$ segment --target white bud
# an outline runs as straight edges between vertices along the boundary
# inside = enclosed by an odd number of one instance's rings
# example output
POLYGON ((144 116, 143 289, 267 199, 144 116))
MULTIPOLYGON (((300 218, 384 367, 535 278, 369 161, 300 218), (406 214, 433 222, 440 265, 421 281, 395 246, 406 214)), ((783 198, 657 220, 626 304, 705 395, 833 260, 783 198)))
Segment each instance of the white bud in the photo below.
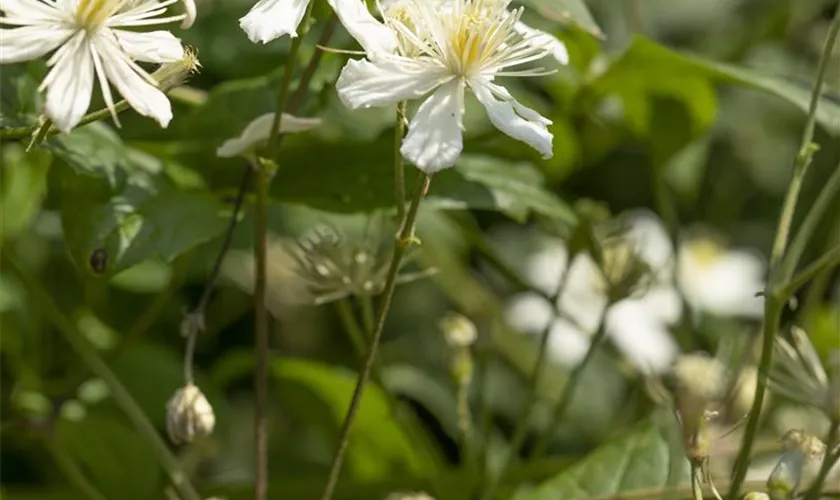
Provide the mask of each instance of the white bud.
MULTIPOLYGON (((250 151, 269 138, 273 125, 275 113, 267 113, 258 117, 248 124, 239 136, 225 141, 217 150, 217 156, 226 158, 238 156, 250 151)), ((320 118, 300 118, 284 113, 281 116, 280 128, 278 133, 282 134, 308 131, 321 125, 322 121, 320 118)))
POLYGON ((447 344, 451 347, 468 347, 475 343, 477 339, 477 330, 475 326, 469 319, 462 315, 453 313, 446 316, 440 321, 439 326, 443 333, 447 344))
POLYGON ((796 491, 800 483, 805 456, 799 449, 793 449, 784 452, 768 478, 767 486, 770 497, 774 500, 785 500, 792 497, 796 491))
POLYGON ((167 431, 172 442, 176 444, 189 443, 196 437, 206 436, 212 433, 215 423, 215 418, 212 406, 197 386, 189 383, 177 390, 167 403, 167 431))

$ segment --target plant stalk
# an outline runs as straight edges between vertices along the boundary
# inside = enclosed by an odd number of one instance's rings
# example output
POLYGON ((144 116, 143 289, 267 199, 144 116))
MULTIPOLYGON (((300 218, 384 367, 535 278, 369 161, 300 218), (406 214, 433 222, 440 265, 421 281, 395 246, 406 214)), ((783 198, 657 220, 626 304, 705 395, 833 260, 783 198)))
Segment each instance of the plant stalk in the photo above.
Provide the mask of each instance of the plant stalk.
POLYGON ((159 462, 166 472, 171 482, 185 500, 202 500, 178 461, 172 454, 152 423, 148 419, 143 411, 127 390, 96 351, 76 328, 63 314, 46 291, 41 287, 40 283, 19 265, 7 252, 3 252, 2 261, 21 282, 35 302, 39 303, 45 314, 64 336, 66 340, 92 372, 106 383, 117 405, 121 407, 138 431, 150 444, 159 462))
POLYGON ((810 102, 808 114, 800 148, 795 160, 792 177, 783 205, 771 253, 769 278, 765 296, 765 302, 763 326, 763 340, 755 395, 738 454, 734 463, 730 488, 726 499, 731 500, 739 499, 740 487, 746 476, 751 451, 757 430, 772 361, 775 337, 778 333, 784 302, 782 295, 786 280, 784 275, 783 260, 786 254, 788 239, 803 179, 816 148, 812 141, 815 127, 817 109, 827 68, 835 42, 840 31, 840 5, 838 5, 827 35, 818 66, 817 75, 810 102))
POLYGON ((376 324, 364 362, 363 368, 358 378, 350 404, 339 433, 339 440, 333 456, 324 491, 321 500, 331 500, 334 494, 349 441, 349 434, 360 405, 365 386, 369 379, 374 363, 386 319, 389 311, 396 286, 397 275, 403 257, 407 249, 413 242, 413 231, 420 203, 424 196, 430 184, 431 176, 422 173, 422 181, 418 187, 399 232, 392 257, 383 292, 383 296, 376 324))
POLYGON ((397 105, 396 112, 396 118, 394 138, 394 168, 395 202, 397 213, 397 220, 403 221, 405 215, 405 181, 404 164, 400 149, 405 130, 404 124, 406 109, 406 102, 402 101, 397 105))
POLYGON ((269 331, 269 318, 266 305, 267 275, 267 224, 268 192, 271 176, 267 162, 255 162, 255 180, 256 202, 254 208, 255 225, 254 230, 255 278, 254 298, 255 302, 255 352, 256 366, 254 382, 255 386, 255 418, 254 427, 256 447, 256 471, 255 500, 266 500, 268 489, 268 395, 269 331))

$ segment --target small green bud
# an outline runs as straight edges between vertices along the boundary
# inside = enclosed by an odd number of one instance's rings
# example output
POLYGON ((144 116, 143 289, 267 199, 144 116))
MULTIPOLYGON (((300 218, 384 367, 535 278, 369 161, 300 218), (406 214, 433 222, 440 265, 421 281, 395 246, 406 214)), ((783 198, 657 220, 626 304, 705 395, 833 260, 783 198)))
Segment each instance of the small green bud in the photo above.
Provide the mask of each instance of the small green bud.
POLYGON ((793 449, 784 452, 768 478, 767 485, 769 495, 772 500, 786 500, 792 498, 798 487, 801 479, 805 456, 799 449, 793 449))
POLYGON ((744 495, 743 500, 770 500, 770 496, 766 493, 762 492, 749 492, 744 495))
POLYGON ((477 339, 477 330, 473 322, 464 316, 456 313, 451 313, 446 316, 439 322, 439 326, 444 335, 446 341, 449 346, 454 348, 471 346, 477 339))

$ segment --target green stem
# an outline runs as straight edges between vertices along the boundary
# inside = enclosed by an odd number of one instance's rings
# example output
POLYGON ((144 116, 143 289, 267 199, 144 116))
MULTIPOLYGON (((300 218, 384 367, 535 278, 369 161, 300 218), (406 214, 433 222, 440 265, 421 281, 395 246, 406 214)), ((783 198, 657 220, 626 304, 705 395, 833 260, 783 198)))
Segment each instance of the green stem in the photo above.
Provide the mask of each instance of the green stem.
POLYGON ((394 138, 394 156, 395 202, 397 213, 397 220, 403 220, 405 215, 405 183, 404 164, 400 149, 405 129, 404 123, 406 110, 406 102, 402 101, 397 105, 396 112, 396 118, 394 138))
POLYGON ((356 320, 353 313, 351 304, 349 300, 345 298, 336 302, 336 309, 340 320, 353 346, 355 351, 360 358, 364 355, 367 347, 366 334, 356 320))
POLYGON ((840 30, 840 5, 838 5, 834 18, 828 32, 818 66, 817 76, 811 98, 808 115, 803 133, 801 146, 795 160, 792 178, 783 205, 771 254, 769 278, 765 296, 762 349, 755 395, 739 451, 734 464, 730 489, 727 498, 731 500, 735 500, 739 497, 740 487, 746 476, 751 451, 757 430, 772 361, 775 337, 778 333, 783 306, 784 278, 782 265, 786 252, 789 234, 803 179, 811 160, 815 147, 812 142, 816 120, 816 114, 826 71, 836 39, 840 30))
POLYGON ((541 332, 535 364, 529 378, 530 399, 520 415, 510 443, 508 452, 501 469, 496 477, 491 479, 483 497, 487 499, 492 498, 496 487, 504 478, 506 471, 510 468, 522 445, 528 433, 530 420, 538 402, 538 388, 539 378, 547 357, 547 348, 554 323, 558 318, 558 308, 557 303, 562 295, 568 280, 569 270, 576 255, 572 254, 563 273, 559 279, 553 294, 549 298, 553 314, 541 332))
POLYGON ((817 259, 796 275, 785 285, 780 294, 783 299, 790 298, 797 290, 822 272, 840 264, 840 245, 834 247, 817 259))
POLYGON ((364 329, 365 338, 370 339, 373 334, 375 326, 375 315, 373 302, 373 298, 369 295, 366 295, 359 297, 360 306, 362 314, 362 322, 364 329))
POLYGON ((365 386, 370 376, 386 319, 390 308, 396 285, 397 274, 404 254, 413 241, 414 226, 420 203, 428 188, 431 180, 430 175, 422 174, 422 181, 417 190, 404 220, 396 242, 385 284, 382 301, 379 312, 376 325, 361 372, 359 376, 346 414, 339 435, 339 441, 333 456, 323 495, 321 500, 329 500, 333 497, 349 441, 349 433, 360 405, 365 386))
POLYGON ((558 403, 553 412, 551 420, 545 432, 531 454, 531 458, 537 458, 543 456, 547 451, 553 437, 556 431, 563 419, 571 403, 574 390, 577 386, 584 371, 594 357, 595 353, 602 342, 606 335, 605 319, 611 304, 607 303, 603 309, 599 318, 597 330, 583 359, 572 371, 567 382, 564 386, 558 403))
MULTIPOLYGON (((267 150, 270 153, 275 153, 279 143, 282 115, 286 110, 287 99, 291 82, 296 65, 298 52, 302 43, 303 33, 293 39, 291 47, 287 57, 284 73, 279 89, 276 105, 274 118, 272 124, 267 150)), ((307 26, 314 2, 309 2, 304 15, 299 25, 302 26, 307 26)))
POLYGON ((75 486, 77 490, 90 500, 108 500, 86 476, 76 462, 58 443, 48 442, 47 447, 57 466, 68 480, 75 486))
POLYGON ((805 249, 824 214, 832 204, 840 190, 840 165, 839 163, 820 193, 817 199, 811 207, 801 225, 797 231, 787 251, 782 268, 782 281, 788 281, 793 275, 805 249))
POLYGON ((267 162, 257 161, 255 165, 255 187, 256 197, 254 209, 254 225, 255 285, 254 291, 255 309, 255 352, 256 366, 254 382, 255 386, 255 419, 254 426, 256 449, 255 500, 266 500, 268 492, 268 392, 269 334, 269 318, 266 304, 267 276, 267 231, 268 192, 272 173, 267 162))
POLYGON ((67 341, 93 373, 107 384, 115 401, 123 410, 143 437, 150 443, 161 465, 165 470, 173 484, 186 500, 202 500, 200 496, 181 467, 177 459, 173 456, 153 425, 137 403, 96 351, 68 319, 63 315, 50 296, 41 286, 38 281, 22 268, 7 252, 3 252, 2 257, 4 264, 16 275, 28 292, 31 298, 41 306, 45 314, 55 325, 64 336, 67 341))
POLYGON ((805 494, 803 500, 817 500, 820 496, 823 485, 829 473, 840 454, 834 454, 832 457, 832 451, 837 443, 840 442, 840 419, 834 418, 831 422, 828 435, 825 442, 826 446, 826 451, 820 469, 811 489, 805 494))

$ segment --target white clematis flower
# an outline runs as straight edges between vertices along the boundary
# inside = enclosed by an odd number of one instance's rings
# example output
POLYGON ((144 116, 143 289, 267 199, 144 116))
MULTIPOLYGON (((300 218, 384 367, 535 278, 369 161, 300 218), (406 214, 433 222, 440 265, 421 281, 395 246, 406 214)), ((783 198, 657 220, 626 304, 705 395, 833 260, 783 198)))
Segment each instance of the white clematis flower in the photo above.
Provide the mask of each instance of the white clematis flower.
POLYGON ((162 17, 167 7, 179 0, 0 0, 0 9, 4 14, 0 19, 0 24, 15 27, 0 29, 0 63, 14 63, 35 59, 55 51, 46 64, 51 68, 38 90, 46 90, 45 113, 60 131, 67 133, 82 119, 89 107, 94 81, 98 81, 106 104, 118 125, 111 84, 139 114, 152 118, 165 128, 172 117, 170 103, 153 78, 135 62, 164 63, 175 62, 184 58, 184 50, 179 40, 167 31, 137 32, 133 28, 185 20, 186 14, 162 17))
MULTIPOLYGON (((229 158, 246 154, 262 143, 268 140, 276 113, 271 112, 262 115, 249 123, 239 136, 225 141, 217 150, 217 156, 229 158)), ((323 121, 319 118, 300 118, 284 113, 283 112, 279 132, 280 134, 301 132, 310 130, 320 126, 323 121)))
POLYGON ((552 156, 552 136, 547 127, 552 122, 519 102, 502 86, 493 82, 497 76, 534 76, 548 74, 544 69, 514 70, 510 68, 550 56, 561 55, 556 38, 524 26, 520 21, 523 10, 508 11, 509 0, 399 0, 383 8, 384 26, 391 28, 391 34, 364 29, 376 22, 371 15, 357 17, 364 22, 358 26, 344 22, 345 26, 365 50, 368 59, 347 61, 336 84, 339 97, 350 109, 392 106, 402 101, 422 98, 430 94, 420 106, 411 122, 400 150, 404 157, 428 174, 453 166, 461 154, 465 88, 469 87, 486 110, 491 121, 502 132, 533 147, 546 159, 552 156))
POLYGON ((548 325, 551 329, 548 348, 553 359, 568 365, 576 365, 583 359, 603 313, 605 333, 628 360, 640 370, 647 373, 661 373, 669 368, 680 352, 668 329, 679 320, 682 312, 682 304, 678 293, 672 285, 673 261, 670 240, 659 220, 646 212, 628 217, 628 230, 624 238, 652 273, 649 285, 642 290, 611 305, 607 311, 607 286, 602 272, 588 254, 578 254, 569 266, 566 247, 559 243, 540 253, 528 264, 528 278, 537 287, 551 294, 565 271, 569 273, 565 287, 556 305, 564 315, 549 324, 554 316, 554 306, 537 294, 527 293, 514 297, 507 307, 506 316, 510 325, 525 333, 538 334, 548 325))

